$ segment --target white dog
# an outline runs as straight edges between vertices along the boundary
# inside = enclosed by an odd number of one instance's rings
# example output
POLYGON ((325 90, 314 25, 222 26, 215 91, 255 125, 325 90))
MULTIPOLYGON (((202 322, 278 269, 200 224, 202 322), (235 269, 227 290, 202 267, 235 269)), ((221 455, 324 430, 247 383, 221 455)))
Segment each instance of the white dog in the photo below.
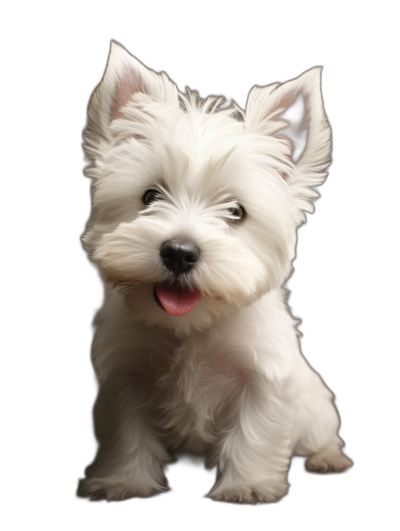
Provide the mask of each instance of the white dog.
POLYGON ((99 442, 98 454, 78 487, 78 494, 96 499, 120 500, 135 496, 147 496, 168 489, 162 467, 180 450, 205 455, 207 466, 218 466, 218 478, 209 495, 214 500, 249 503, 277 501, 288 492, 287 475, 292 454, 308 456, 306 469, 317 472, 342 471, 353 464, 342 452, 343 441, 338 437, 339 419, 331 393, 301 355, 296 324, 286 305, 286 291, 281 287, 290 274, 295 251, 297 227, 305 221, 304 211, 313 212, 312 199, 319 195, 312 188, 324 182, 331 159, 331 130, 324 111, 320 87, 320 68, 313 68, 290 82, 251 89, 245 112, 236 106, 221 110, 222 97, 202 100, 194 93, 181 94, 165 73, 158 74, 148 69, 113 41, 105 75, 91 97, 88 110, 89 120, 84 135, 86 152, 94 164, 85 171, 93 180, 93 209, 82 241, 92 260, 97 263, 106 282, 105 304, 96 318, 97 329, 93 345, 93 362, 100 387, 94 410, 96 436, 99 442), (307 132, 306 148, 296 163, 294 145, 285 135, 286 122, 278 118, 301 95, 304 102, 304 119, 300 128, 307 132))

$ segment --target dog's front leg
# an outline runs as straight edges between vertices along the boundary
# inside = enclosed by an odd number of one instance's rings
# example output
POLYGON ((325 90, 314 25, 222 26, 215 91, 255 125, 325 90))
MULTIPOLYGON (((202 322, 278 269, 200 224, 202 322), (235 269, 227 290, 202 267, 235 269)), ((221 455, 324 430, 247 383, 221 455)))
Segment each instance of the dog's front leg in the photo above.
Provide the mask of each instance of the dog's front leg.
POLYGON ((77 494, 94 499, 121 500, 136 496, 145 497, 167 489, 162 463, 170 460, 169 456, 157 438, 152 428, 148 391, 145 376, 134 373, 127 368, 121 368, 109 376, 100 386, 94 410, 94 417, 96 436, 99 442, 99 448, 94 463, 85 469, 87 478, 80 481, 77 494))
POLYGON ((245 503, 276 502, 288 492, 287 474, 291 456, 291 436, 294 420, 294 410, 293 403, 288 396, 284 386, 271 383, 258 376, 246 385, 230 407, 231 423, 220 442, 218 463, 219 477, 209 496, 215 500, 245 503))

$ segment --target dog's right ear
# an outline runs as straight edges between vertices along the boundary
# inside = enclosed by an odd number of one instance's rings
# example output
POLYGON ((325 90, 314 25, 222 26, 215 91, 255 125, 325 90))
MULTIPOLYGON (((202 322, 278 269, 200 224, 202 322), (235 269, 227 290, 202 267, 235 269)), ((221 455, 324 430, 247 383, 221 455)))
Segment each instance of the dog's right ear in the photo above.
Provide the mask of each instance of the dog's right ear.
POLYGON ((102 143, 111 141, 110 125, 113 120, 124 117, 124 108, 133 94, 141 92, 153 97, 156 101, 168 103, 174 106, 179 106, 176 86, 164 72, 158 74, 146 67, 134 57, 122 46, 115 41, 111 41, 110 51, 105 72, 101 81, 92 94, 88 108, 88 124, 84 132, 85 150, 92 159, 96 159, 102 150, 102 143))

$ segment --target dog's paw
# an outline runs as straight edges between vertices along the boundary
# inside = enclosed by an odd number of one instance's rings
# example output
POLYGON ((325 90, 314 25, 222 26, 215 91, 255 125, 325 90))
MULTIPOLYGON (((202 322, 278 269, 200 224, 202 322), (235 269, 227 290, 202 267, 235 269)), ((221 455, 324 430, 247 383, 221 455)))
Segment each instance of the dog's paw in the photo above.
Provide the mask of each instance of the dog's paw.
POLYGON ((309 457, 305 464, 307 471, 321 473, 338 472, 342 472, 353 465, 353 461, 346 456, 340 449, 336 450, 325 449, 309 457))
POLYGON ((99 501, 103 500, 112 501, 120 501, 135 497, 149 497, 155 494, 169 490, 167 484, 163 485, 155 485, 147 487, 132 485, 128 483, 118 483, 105 478, 88 478, 79 480, 77 495, 80 497, 87 497, 94 501, 99 501))
POLYGON ((273 485, 259 485, 255 486, 247 485, 239 485, 220 487, 213 489, 209 495, 209 497, 216 501, 222 501, 234 503, 252 504, 261 503, 273 503, 278 501, 287 494, 289 486, 286 482, 280 482, 279 484, 273 485))

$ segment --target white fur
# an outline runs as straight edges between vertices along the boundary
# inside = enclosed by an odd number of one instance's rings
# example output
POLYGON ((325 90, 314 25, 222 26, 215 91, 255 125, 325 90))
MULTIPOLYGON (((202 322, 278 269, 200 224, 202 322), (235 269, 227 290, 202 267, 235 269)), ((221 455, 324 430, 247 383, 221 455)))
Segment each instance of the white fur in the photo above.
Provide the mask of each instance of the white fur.
POLYGON ((342 470, 352 463, 340 450, 343 444, 338 435, 339 420, 330 392, 300 354, 296 324, 288 310, 282 285, 290 274, 295 251, 296 231, 317 194, 311 187, 323 183, 331 152, 331 136, 320 93, 320 67, 286 83, 251 89, 245 113, 236 107, 220 111, 221 99, 200 100, 195 93, 180 94, 166 75, 150 71, 117 44, 113 42, 107 68, 89 104, 89 122, 84 134, 86 150, 94 164, 85 171, 93 180, 93 209, 83 240, 92 259, 98 264, 106 282, 105 304, 97 317, 97 330, 93 345, 93 363, 101 387, 94 411, 99 451, 79 489, 79 494, 93 498, 122 499, 133 496, 146 496, 166 488, 162 467, 174 451, 184 450, 206 455, 208 465, 218 464, 219 476, 209 496, 219 500, 245 502, 276 501, 287 492, 287 470, 293 454, 312 456, 310 470, 342 470), (155 283, 173 279, 160 258, 160 245, 171 238, 194 242, 202 251, 194 269, 177 280, 186 287, 199 289, 202 295, 197 307, 180 318, 163 311, 152 298, 155 283), (307 132, 307 145, 296 164, 292 156, 294 147, 284 133, 286 122, 278 118, 301 95, 306 113, 299 129, 307 132), (145 208, 141 200, 145 190, 159 188, 165 197, 145 208), (244 206, 247 215, 243 222, 235 221, 229 209, 239 204, 244 206))

